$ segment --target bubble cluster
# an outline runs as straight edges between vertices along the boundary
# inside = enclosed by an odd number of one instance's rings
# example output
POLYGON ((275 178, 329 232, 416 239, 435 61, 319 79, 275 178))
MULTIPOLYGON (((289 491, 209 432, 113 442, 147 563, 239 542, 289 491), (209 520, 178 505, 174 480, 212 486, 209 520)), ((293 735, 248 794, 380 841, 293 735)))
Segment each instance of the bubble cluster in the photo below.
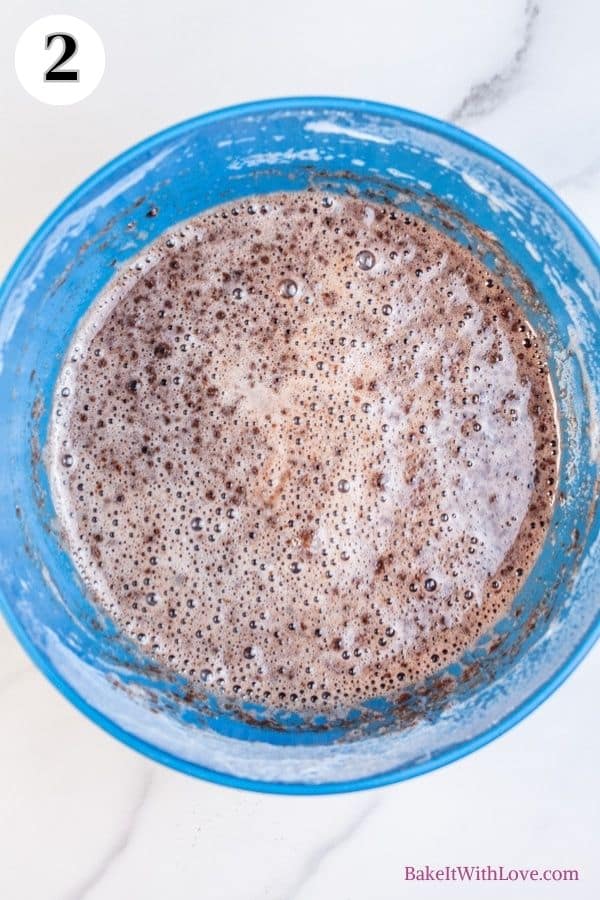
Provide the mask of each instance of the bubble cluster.
POLYGON ((385 205, 305 191, 264 196, 216 208, 169 231, 114 280, 80 324, 57 383, 48 453, 52 490, 67 547, 90 591, 126 633, 169 667, 223 695, 286 708, 325 711, 396 691, 453 661, 508 608, 545 539, 557 477, 558 444, 552 392, 542 343, 504 287, 464 248, 420 220, 385 205))

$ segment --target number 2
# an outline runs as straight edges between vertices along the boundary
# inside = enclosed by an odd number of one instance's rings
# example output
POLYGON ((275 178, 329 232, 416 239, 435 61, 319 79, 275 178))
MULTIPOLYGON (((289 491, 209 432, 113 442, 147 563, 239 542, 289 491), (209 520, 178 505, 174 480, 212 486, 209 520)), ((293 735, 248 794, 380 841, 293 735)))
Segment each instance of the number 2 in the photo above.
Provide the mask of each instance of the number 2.
POLYGON ((60 38, 63 43, 63 53, 59 58, 44 74, 44 81, 79 81, 79 70, 75 69, 67 70, 62 70, 58 68, 68 61, 77 51, 77 43, 75 39, 72 35, 65 33, 54 33, 46 36, 46 41, 45 46, 47 50, 56 38, 60 38))

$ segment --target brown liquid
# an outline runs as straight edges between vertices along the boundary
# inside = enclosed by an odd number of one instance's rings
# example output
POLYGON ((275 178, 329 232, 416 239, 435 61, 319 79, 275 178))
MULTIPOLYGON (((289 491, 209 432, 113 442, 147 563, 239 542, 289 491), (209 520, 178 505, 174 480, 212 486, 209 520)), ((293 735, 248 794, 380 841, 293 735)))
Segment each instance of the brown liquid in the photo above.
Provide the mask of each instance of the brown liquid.
POLYGON ((552 506, 558 453, 553 397, 542 347, 517 304, 467 250, 432 228, 389 207, 309 192, 265 196, 218 208, 179 227, 150 247, 144 258, 119 275, 82 321, 58 381, 49 454, 54 499, 67 546, 93 597, 112 614, 122 629, 171 668, 226 695, 297 709, 325 710, 395 691, 453 661, 507 610, 543 544, 552 506))

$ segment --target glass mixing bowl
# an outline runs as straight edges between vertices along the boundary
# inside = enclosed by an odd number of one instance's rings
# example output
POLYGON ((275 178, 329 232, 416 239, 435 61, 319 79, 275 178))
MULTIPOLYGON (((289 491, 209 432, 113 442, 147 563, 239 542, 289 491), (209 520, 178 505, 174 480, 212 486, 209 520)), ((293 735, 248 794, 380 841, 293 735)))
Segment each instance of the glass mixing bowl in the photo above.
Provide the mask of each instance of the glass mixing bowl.
POLYGON ((445 764, 485 744, 524 717, 562 682, 591 646, 599 631, 598 597, 600 558, 598 499, 598 434, 600 250, 578 220, 552 192, 512 159, 455 127, 403 109, 355 100, 308 98, 258 102, 201 116, 146 139, 91 177, 58 207, 26 246, 7 277, 0 295, 0 442, 4 448, 0 476, 0 598, 7 620, 32 659, 67 698, 110 733, 151 757, 193 775, 221 783, 274 792, 321 793, 370 787, 407 778, 445 764), (516 290, 515 266, 532 289, 518 295, 535 327, 546 335, 557 394, 562 445, 558 504, 543 551, 508 615, 457 663, 406 691, 395 703, 375 702, 334 723, 196 696, 183 679, 169 676, 120 634, 112 622, 87 599, 70 559, 57 541, 43 455, 55 380, 77 321, 118 268, 169 227, 216 204, 259 193, 310 186, 393 202, 401 209, 416 212, 471 247, 516 290))

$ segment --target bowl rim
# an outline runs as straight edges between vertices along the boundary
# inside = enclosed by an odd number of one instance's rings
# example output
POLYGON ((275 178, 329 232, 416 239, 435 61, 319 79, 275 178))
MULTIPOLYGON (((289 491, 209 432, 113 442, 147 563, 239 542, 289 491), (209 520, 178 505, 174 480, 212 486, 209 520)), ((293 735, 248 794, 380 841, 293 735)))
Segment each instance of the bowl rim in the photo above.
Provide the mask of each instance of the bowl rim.
MULTIPOLYGON (((175 138, 204 125, 239 116, 263 114, 272 111, 310 109, 378 115, 440 136, 486 158, 518 179, 550 206, 572 233, 600 271, 600 247, 586 227, 555 192, 524 166, 496 147, 453 124, 407 108, 381 102, 324 95, 315 97, 309 95, 258 100, 228 106, 186 119, 142 139, 98 169, 74 189, 50 214, 34 233, 19 254, 0 285, 0 310, 38 246, 61 219, 77 206, 82 195, 141 153, 150 151, 166 138, 175 138)), ((481 748, 516 725, 550 696, 566 679, 583 659, 600 635, 600 610, 581 640, 560 667, 525 700, 491 727, 474 737, 433 754, 423 762, 393 768, 370 776, 348 780, 322 783, 261 781, 234 775, 199 765, 163 750, 127 731, 94 707, 59 674, 46 656, 31 640, 13 610, 0 584, 0 607, 9 626, 32 661, 67 700, 106 732, 140 753, 173 769, 220 785, 273 794, 312 795, 336 794, 380 787, 409 779, 446 765, 481 748)))

